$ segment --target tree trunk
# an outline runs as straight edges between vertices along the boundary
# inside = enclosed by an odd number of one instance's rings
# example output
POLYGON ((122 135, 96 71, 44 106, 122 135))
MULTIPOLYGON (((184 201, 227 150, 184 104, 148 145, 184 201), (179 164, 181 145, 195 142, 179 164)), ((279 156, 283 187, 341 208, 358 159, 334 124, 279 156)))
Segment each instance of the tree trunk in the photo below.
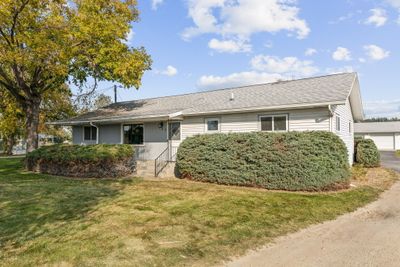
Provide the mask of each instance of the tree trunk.
POLYGON ((38 148, 38 135, 39 119, 41 99, 40 97, 33 97, 28 100, 28 101, 25 106, 26 120, 26 152, 28 153, 38 148))
POLYGON ((5 149, 4 151, 6 155, 12 155, 13 148, 15 144, 15 136, 13 135, 6 137, 5 149))

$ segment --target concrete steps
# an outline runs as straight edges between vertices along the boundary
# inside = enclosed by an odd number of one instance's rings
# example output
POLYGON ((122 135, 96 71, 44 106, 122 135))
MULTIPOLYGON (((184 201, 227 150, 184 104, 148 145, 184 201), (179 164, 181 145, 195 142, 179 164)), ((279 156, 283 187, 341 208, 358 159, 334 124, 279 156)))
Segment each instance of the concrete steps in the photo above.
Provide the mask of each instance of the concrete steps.
POLYGON ((155 161, 153 160, 137 160, 136 165, 136 175, 140 177, 154 177, 155 175, 155 161))
MULTIPOLYGON (((155 176, 155 161, 153 160, 137 160, 136 164, 136 175, 140 177, 147 178, 154 178, 155 176)), ((169 162, 161 172, 158 176, 157 178, 175 178, 175 162, 169 162)))
POLYGON ((165 167, 160 173, 158 176, 158 178, 176 178, 175 172, 175 168, 176 164, 175 162, 169 162, 165 167))

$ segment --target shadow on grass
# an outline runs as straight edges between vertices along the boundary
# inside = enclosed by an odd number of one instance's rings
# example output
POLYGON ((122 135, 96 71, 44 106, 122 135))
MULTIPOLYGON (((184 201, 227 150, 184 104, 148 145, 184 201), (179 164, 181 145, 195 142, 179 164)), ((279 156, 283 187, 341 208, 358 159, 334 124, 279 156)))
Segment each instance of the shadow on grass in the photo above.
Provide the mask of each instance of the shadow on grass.
MULTIPOLYGON (((0 249, 5 246, 17 246, 45 234, 63 234, 62 227, 68 227, 69 223, 85 218, 91 212, 95 211, 96 206, 113 199, 119 195, 121 191, 126 185, 135 182, 132 180, 128 181, 106 180, 86 180, 70 179, 26 172, 23 169, 23 164, 21 159, 0 159, 0 249)), ((85 223, 81 225, 85 228, 85 223)), ((89 225, 86 221, 86 227, 89 225)))

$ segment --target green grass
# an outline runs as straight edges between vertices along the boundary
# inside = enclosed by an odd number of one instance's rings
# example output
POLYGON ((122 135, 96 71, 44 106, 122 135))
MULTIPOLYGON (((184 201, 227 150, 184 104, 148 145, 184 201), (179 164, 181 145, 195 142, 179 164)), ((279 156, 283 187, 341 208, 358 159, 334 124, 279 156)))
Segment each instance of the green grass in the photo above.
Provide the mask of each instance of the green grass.
POLYGON ((0 266, 35 266, 39 265, 92 266, 151 266, 194 265, 201 266, 218 263, 232 256, 244 254, 248 249, 263 245, 275 237, 296 231, 309 225, 332 219, 341 214, 352 211, 377 198, 383 188, 364 186, 353 190, 336 193, 288 193, 196 183, 188 181, 144 181, 135 178, 128 180, 88 180, 68 179, 24 172, 20 159, 0 159, 0 266))
POLYGON ((397 150, 396 152, 396 156, 399 157, 400 157, 400 150, 397 150))

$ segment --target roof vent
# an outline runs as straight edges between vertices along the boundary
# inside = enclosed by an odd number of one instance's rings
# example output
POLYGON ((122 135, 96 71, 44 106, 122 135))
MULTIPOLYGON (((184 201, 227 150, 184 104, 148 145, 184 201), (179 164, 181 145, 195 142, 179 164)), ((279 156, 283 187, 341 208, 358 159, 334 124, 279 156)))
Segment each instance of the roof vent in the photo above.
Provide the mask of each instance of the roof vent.
POLYGON ((230 97, 230 101, 233 101, 235 98, 234 93, 231 93, 230 97))

